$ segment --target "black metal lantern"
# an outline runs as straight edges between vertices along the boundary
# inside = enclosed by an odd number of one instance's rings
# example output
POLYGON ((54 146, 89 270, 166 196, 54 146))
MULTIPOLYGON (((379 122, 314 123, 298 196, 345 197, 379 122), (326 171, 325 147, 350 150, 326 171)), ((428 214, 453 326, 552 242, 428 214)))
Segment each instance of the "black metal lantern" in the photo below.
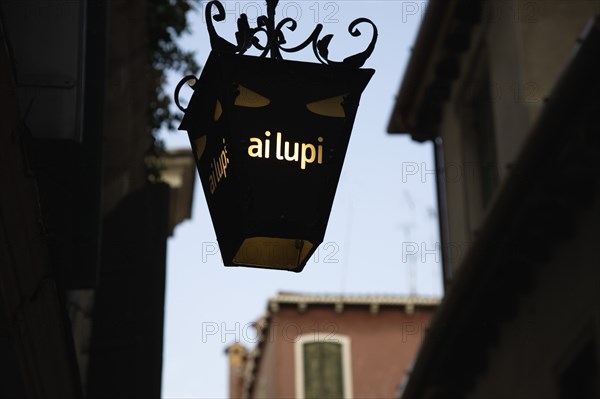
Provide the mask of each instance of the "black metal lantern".
POLYGON ((374 36, 366 51, 338 63, 328 60, 327 46, 333 35, 319 39, 320 24, 305 42, 294 48, 285 49, 282 29, 286 24, 293 31, 297 23, 288 17, 274 27, 275 0, 267 2, 268 17, 258 17, 256 28, 249 28, 245 14, 238 19, 237 46, 217 36, 210 17, 213 6, 218 12, 212 19, 224 20, 224 9, 219 1, 211 1, 206 8, 212 51, 199 79, 188 75, 178 84, 175 94, 176 105, 186 113, 179 129, 188 132, 224 263, 228 266, 245 266, 300 271, 323 239, 361 94, 374 72, 370 69, 359 69, 374 49, 377 32, 372 22, 363 18, 355 21, 348 27, 351 34, 358 37, 357 23, 369 23, 373 28, 374 36), (310 44, 321 64, 281 60, 281 51, 289 52, 298 51, 310 44), (191 81, 194 92, 187 108, 181 107, 178 98, 181 87, 191 81), (261 57, 242 55, 251 45, 264 51, 261 57), (268 43, 263 47, 255 36, 259 31, 267 35, 268 43))

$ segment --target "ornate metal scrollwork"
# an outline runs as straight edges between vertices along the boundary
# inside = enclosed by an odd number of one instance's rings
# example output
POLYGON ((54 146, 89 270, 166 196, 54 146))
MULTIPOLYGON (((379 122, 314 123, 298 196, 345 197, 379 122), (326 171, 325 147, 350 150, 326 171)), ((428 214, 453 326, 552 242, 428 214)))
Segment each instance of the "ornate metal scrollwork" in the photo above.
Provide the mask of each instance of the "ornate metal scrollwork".
POLYGON ((369 45, 363 52, 350 56, 341 61, 330 61, 328 47, 334 34, 329 34, 319 38, 323 28, 323 24, 318 24, 310 35, 305 41, 294 47, 283 47, 287 42, 283 30, 284 26, 291 31, 295 31, 298 23, 292 18, 285 18, 275 25, 275 8, 280 0, 267 0, 267 16, 262 15, 257 18, 256 27, 251 28, 246 14, 241 14, 237 21, 238 30, 235 34, 237 43, 233 44, 218 35, 213 24, 213 20, 219 22, 225 19, 225 10, 220 0, 213 0, 206 5, 205 13, 212 49, 216 51, 239 54, 245 53, 250 47, 254 47, 262 51, 260 57, 265 57, 270 54, 271 58, 282 59, 282 52, 288 53, 297 52, 311 45, 314 54, 318 61, 324 64, 360 68, 370 56, 374 49, 377 40, 378 32, 374 23, 366 18, 358 18, 349 25, 348 30, 352 36, 357 37, 361 35, 360 30, 356 27, 360 24, 370 24, 373 30, 373 36, 369 45), (263 46, 258 36, 264 34, 268 41, 263 46), (214 7, 218 12, 212 15, 214 7))

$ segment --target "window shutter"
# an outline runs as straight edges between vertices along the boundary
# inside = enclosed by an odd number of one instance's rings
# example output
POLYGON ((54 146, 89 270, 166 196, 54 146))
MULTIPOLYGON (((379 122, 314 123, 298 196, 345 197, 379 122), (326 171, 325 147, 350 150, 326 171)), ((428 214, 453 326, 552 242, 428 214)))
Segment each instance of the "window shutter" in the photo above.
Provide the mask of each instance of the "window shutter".
POLYGON ((303 349, 304 363, 304 390, 306 399, 325 399, 344 398, 343 385, 342 352, 342 344, 335 342, 311 342, 305 344, 303 349))

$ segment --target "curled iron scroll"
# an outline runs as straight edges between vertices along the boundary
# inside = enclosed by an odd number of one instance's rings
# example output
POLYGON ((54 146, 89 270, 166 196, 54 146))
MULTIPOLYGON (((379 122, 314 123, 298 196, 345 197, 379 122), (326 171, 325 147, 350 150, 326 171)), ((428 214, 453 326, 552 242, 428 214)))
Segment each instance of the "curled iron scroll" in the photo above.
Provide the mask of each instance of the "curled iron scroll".
POLYGON ((185 112, 187 108, 183 108, 180 103, 179 98, 179 93, 182 87, 188 82, 193 81, 197 81, 197 78, 193 75, 187 75, 178 83, 175 89, 174 98, 176 106, 183 112, 185 112))
POLYGON ((275 25, 275 10, 278 0, 267 0, 267 16, 258 16, 256 27, 250 28, 246 14, 241 14, 237 21, 238 30, 235 34, 236 44, 232 43, 218 35, 212 21, 223 21, 226 15, 224 7, 219 0, 212 0, 206 5, 205 14, 212 49, 221 52, 240 54, 245 53, 251 46, 261 50, 261 57, 265 57, 270 54, 271 58, 282 59, 281 52, 290 53, 297 52, 311 45, 314 54, 318 61, 324 64, 360 68, 370 56, 374 50, 378 35, 377 29, 374 23, 366 18, 358 18, 349 25, 348 31, 354 38, 362 35, 361 31, 356 27, 360 24, 367 24, 372 27, 373 35, 368 47, 362 52, 348 57, 341 61, 334 61, 329 59, 329 45, 334 35, 330 34, 320 37, 323 28, 323 24, 318 24, 308 38, 298 45, 291 47, 282 47, 287 43, 284 32, 284 27, 293 32, 297 27, 297 21, 291 18, 285 18, 275 25), (261 35, 266 36, 266 43, 262 44, 260 40, 261 35), (213 15, 214 8, 217 12, 213 15))

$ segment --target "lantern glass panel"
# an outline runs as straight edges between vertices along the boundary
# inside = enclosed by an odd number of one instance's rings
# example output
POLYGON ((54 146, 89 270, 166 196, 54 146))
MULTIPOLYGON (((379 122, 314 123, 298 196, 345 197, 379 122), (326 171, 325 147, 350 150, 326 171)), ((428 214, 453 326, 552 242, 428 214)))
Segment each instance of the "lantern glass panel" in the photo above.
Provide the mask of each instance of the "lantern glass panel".
POLYGON ((290 270, 296 269, 306 261, 314 246, 310 241, 299 239, 290 239, 270 237, 252 237, 244 240, 240 248, 233 259, 233 263, 243 265, 249 265, 259 267, 267 267, 290 270))

